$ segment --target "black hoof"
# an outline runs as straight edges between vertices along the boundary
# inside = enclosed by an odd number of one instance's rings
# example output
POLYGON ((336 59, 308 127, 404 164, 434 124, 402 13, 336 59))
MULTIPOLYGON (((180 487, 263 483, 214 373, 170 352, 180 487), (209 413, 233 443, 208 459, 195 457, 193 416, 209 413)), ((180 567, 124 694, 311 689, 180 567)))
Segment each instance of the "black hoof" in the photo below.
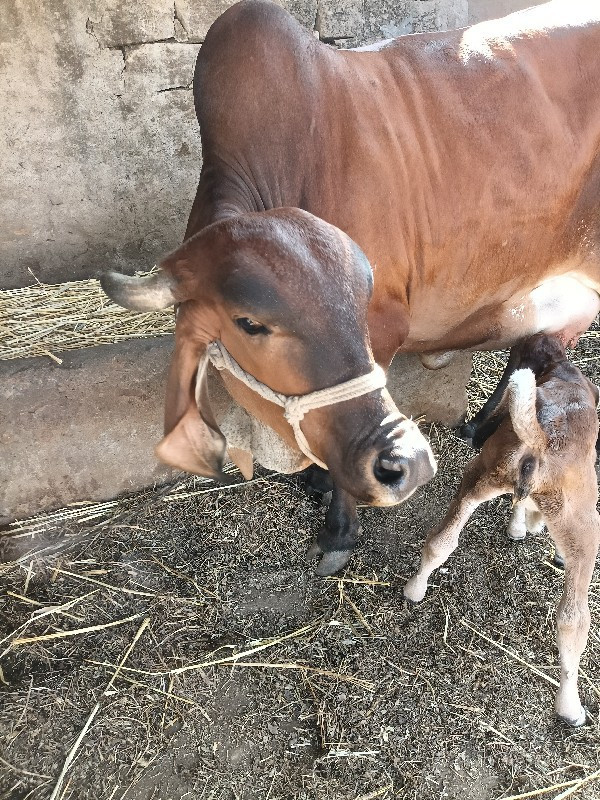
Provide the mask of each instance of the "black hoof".
POLYGON ((316 575, 323 577, 334 575, 345 568, 352 554, 353 550, 341 550, 324 553, 320 561, 315 570, 316 575))
POLYGON ((476 427, 469 422, 466 422, 456 429, 457 435, 466 442, 469 446, 473 447, 473 440, 476 434, 476 427))
POLYGON ((323 551, 319 545, 315 541, 311 546, 307 552, 306 556, 308 560, 313 560, 317 558, 323 554, 323 551))

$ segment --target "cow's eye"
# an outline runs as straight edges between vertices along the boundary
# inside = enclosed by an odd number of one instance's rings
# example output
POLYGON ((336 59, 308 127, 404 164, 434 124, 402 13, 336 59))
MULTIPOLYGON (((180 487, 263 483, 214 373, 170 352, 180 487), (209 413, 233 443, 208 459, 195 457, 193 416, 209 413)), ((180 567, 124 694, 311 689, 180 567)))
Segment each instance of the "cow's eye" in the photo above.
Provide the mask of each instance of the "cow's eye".
POLYGON ((242 330, 250 335, 266 334, 270 333, 269 329, 261 323, 249 318, 241 317, 243 318, 236 318, 235 322, 242 330))

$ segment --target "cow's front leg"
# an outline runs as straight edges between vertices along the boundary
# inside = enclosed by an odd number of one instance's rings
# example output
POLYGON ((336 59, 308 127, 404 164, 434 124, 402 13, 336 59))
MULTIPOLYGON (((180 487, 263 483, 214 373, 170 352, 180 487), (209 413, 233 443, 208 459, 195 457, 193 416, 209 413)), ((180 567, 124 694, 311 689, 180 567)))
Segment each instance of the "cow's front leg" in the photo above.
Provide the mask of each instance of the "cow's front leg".
POLYGON ((318 534, 315 542, 308 552, 308 558, 315 558, 322 555, 319 563, 315 570, 316 574, 322 576, 331 576, 345 567, 355 547, 360 530, 354 497, 334 484, 331 501, 326 512, 325 525, 318 534))
POLYGON ((459 491, 455 497, 443 521, 427 535, 421 558, 419 570, 404 586, 404 597, 413 602, 421 602, 426 592, 428 579, 433 571, 444 563, 457 546, 462 529, 472 514, 481 503, 503 493, 506 489, 493 484, 486 474, 480 455, 467 464, 459 491))
POLYGON ((303 484, 309 496, 321 499, 323 505, 328 505, 331 500, 333 488, 333 482, 330 473, 326 470, 317 465, 313 464, 298 475, 303 484))

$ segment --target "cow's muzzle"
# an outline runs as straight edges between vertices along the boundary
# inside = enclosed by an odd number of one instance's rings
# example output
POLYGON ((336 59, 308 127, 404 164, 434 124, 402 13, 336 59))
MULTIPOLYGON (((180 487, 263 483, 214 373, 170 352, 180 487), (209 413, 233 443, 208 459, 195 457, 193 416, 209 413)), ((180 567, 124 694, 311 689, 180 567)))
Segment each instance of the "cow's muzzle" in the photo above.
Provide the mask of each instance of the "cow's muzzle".
POLYGON ((379 454, 375 460, 373 470, 376 480, 384 485, 401 489, 407 484, 410 474, 410 461, 392 448, 379 454))
POLYGON ((259 395, 284 409, 284 417, 292 427, 299 449, 318 466, 327 469, 327 465, 312 451, 300 424, 307 412, 331 406, 360 397, 385 387, 386 375, 380 366, 374 365, 368 373, 338 384, 302 395, 288 396, 275 391, 244 370, 235 360, 220 341, 214 341, 207 347, 207 353, 213 365, 219 370, 227 370, 259 395))
POLYGON ((373 505, 384 506, 395 505, 404 501, 417 489, 434 477, 437 467, 428 442, 412 420, 406 419, 397 431, 393 441, 382 448, 372 460, 373 476, 375 480, 372 486, 370 501, 373 505))
POLYGON ((392 434, 386 437, 387 441, 376 450, 376 454, 372 460, 372 473, 374 480, 371 485, 369 501, 375 505, 394 505, 404 501, 418 488, 433 478, 436 472, 436 463, 429 444, 413 421, 405 418, 392 434))

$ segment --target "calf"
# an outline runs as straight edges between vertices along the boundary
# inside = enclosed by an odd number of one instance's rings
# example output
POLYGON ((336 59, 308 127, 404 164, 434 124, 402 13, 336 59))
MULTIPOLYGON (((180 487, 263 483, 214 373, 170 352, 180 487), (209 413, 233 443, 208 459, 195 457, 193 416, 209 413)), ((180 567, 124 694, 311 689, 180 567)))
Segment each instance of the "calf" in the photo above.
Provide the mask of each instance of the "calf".
POLYGON ((428 534, 422 554, 420 568, 404 587, 404 596, 411 601, 423 600, 430 574, 444 562, 457 546, 460 532, 479 504, 505 493, 513 493, 514 505, 507 535, 513 540, 525 538, 527 530, 539 529, 544 521, 556 546, 557 558, 565 567, 564 591, 557 610, 557 632, 561 671, 555 706, 557 715, 572 726, 583 725, 586 717, 578 695, 577 680, 579 661, 586 644, 590 621, 588 591, 600 542, 600 518, 596 509, 598 490, 594 465, 598 430, 597 406, 600 392, 575 366, 567 361, 564 348, 557 338, 540 334, 527 339, 520 349, 520 368, 513 373, 498 410, 499 424, 478 455, 467 464, 460 489, 443 521, 428 534))

